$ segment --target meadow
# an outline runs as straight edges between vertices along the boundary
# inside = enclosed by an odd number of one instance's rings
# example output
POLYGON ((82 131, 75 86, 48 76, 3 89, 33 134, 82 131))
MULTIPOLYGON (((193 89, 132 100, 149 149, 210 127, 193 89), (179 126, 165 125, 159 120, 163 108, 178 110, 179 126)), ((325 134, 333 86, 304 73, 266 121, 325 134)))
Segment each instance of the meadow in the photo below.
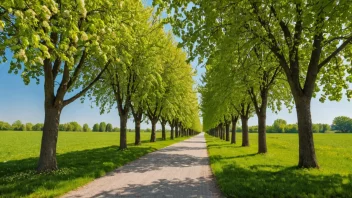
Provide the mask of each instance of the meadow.
POLYGON ((1 141, 0 152, 0 197, 56 197, 85 184, 113 170, 146 154, 182 140, 187 139, 186 137, 169 140, 169 134, 167 134, 168 139, 165 141, 161 141, 161 133, 157 133, 157 142, 153 143, 149 143, 150 133, 143 132, 141 135, 142 145, 138 146, 134 146, 134 132, 128 132, 128 149, 123 151, 118 151, 119 133, 111 132, 93 132, 60 132, 58 140, 57 155, 59 170, 51 173, 47 173, 37 174, 35 170, 37 164, 40 148, 41 132, 0 132, 1 141))
POLYGON ((210 159, 211 167, 216 179, 218 185, 223 194, 227 197, 352 197, 352 134, 314 134, 315 146, 320 169, 298 169, 298 134, 267 134, 268 154, 257 154, 257 134, 250 134, 250 147, 241 147, 241 134, 237 132, 237 144, 233 145, 223 140, 206 134, 207 144, 210 159))

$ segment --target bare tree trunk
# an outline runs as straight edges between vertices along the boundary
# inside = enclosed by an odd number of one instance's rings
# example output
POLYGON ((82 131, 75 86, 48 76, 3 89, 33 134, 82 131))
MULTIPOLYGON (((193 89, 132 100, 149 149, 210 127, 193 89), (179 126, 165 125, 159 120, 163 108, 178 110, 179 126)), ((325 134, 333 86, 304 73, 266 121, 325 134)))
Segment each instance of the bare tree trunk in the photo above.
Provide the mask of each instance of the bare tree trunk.
POLYGON ((175 137, 178 138, 179 136, 179 127, 177 123, 176 122, 175 129, 175 137))
POLYGON ((232 131, 231 144, 236 144, 236 127, 238 119, 239 116, 232 116, 232 131))
POLYGON ((161 122, 162 128, 162 140, 166 140, 166 129, 165 128, 166 122, 161 122))
POLYGON ((58 109, 46 104, 45 107, 45 118, 42 137, 40 155, 37 171, 40 172, 52 171, 57 169, 56 153, 56 149, 58 136, 58 131, 60 119, 61 109, 58 109))
POLYGON ((296 107, 298 123, 299 137, 299 161, 298 165, 299 167, 308 168, 319 168, 319 166, 316 157, 313 138, 311 115, 310 107, 311 99, 307 97, 301 96, 298 101, 297 99, 296 102, 296 107))
POLYGON ((174 138, 174 126, 172 123, 170 126, 171 130, 170 135, 170 139, 173 140, 174 138))
POLYGON ((256 107, 257 111, 258 123, 258 153, 267 153, 266 134, 266 119, 267 101, 268 95, 267 93, 268 91, 264 89, 262 90, 261 91, 261 105, 260 107, 256 107))
POLYGON ((216 128, 215 135, 216 133, 215 137, 219 137, 220 135, 220 128, 219 124, 216 128))
POLYGON ((127 121, 128 117, 126 112, 126 114, 121 113, 120 116, 120 145, 119 149, 122 150, 128 149, 127 148, 127 121))
POLYGON ((267 153, 266 135, 266 112, 261 112, 258 116, 258 153, 267 153))
POLYGON ((155 142, 156 140, 156 126, 157 120, 151 120, 152 124, 152 128, 150 142, 155 142))
POLYGON ((137 121, 135 118, 135 145, 140 145, 141 143, 140 134, 141 136, 140 132, 140 128, 141 120, 137 119, 137 121))
POLYGON ((230 129, 229 131, 230 125, 230 123, 228 122, 226 122, 226 141, 230 141, 230 131, 229 133, 230 129))
POLYGON ((241 115, 242 129, 242 146, 249 146, 249 141, 248 126, 248 117, 241 115))

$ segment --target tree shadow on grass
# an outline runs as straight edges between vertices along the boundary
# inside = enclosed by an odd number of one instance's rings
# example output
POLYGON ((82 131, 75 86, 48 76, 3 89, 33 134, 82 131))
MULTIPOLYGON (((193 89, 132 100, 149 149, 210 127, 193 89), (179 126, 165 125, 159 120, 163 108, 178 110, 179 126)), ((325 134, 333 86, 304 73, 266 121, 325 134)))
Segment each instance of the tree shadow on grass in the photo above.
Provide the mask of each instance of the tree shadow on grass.
POLYGON ((220 155, 214 155, 210 157, 210 160, 211 164, 219 161, 231 159, 242 158, 244 158, 254 156, 259 154, 255 153, 252 153, 254 154, 248 154, 242 155, 232 156, 224 157, 220 155))
MULTIPOLYGON (((148 153, 157 150, 153 148, 139 147, 131 147, 124 151, 118 151, 118 146, 112 146, 108 147, 100 148, 95 149, 71 152, 58 155, 57 158, 60 169, 52 173, 36 174, 35 169, 37 164, 38 158, 31 158, 20 160, 9 161, 4 163, 0 163, 0 197, 18 197, 27 196, 32 194, 39 190, 51 190, 49 196, 56 196, 78 186, 72 187, 74 180, 81 179, 95 178, 100 177, 113 170, 148 153)), ((36 197, 41 196, 35 194, 36 197)))
POLYGON ((332 175, 316 175, 310 174, 295 167, 287 167, 276 165, 260 165, 252 166, 247 169, 237 165, 236 162, 223 167, 222 172, 215 172, 216 180, 222 191, 226 197, 352 197, 352 174, 345 176, 336 174, 332 175))

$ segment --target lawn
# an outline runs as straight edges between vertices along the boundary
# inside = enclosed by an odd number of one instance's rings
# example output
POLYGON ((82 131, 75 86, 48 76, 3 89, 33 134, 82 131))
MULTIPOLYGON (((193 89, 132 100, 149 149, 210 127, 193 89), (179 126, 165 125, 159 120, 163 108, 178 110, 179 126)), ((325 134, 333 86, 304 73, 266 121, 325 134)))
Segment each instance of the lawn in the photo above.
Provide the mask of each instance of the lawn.
POLYGON ((317 158, 321 169, 297 169, 298 157, 298 134, 267 134, 268 154, 257 154, 257 134, 250 134, 251 147, 241 147, 241 134, 237 133, 238 139, 237 145, 231 145, 230 143, 208 135, 206 135, 208 151, 210 156, 210 161, 212 170, 216 178, 218 186, 226 197, 352 197, 352 134, 314 134, 317 158))
POLYGON ((40 147, 41 136, 41 132, 0 132, 1 143, 0 150, 0 197, 56 197, 85 184, 103 175, 112 170, 151 152, 187 138, 179 138, 176 140, 171 140, 161 141, 161 133, 157 133, 158 142, 153 143, 149 143, 150 133, 141 133, 142 146, 133 146, 134 138, 134 133, 128 133, 128 137, 129 148, 124 151, 118 151, 119 133, 77 132, 60 132, 58 141, 57 156, 59 170, 52 173, 40 174, 36 174, 35 169, 37 164, 40 147))

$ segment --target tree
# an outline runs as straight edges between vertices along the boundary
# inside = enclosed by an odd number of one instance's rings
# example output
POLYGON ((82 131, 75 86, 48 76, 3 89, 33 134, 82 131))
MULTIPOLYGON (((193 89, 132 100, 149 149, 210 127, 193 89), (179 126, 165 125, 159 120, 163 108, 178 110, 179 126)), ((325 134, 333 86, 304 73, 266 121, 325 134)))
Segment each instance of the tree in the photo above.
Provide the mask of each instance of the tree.
POLYGON ((236 111, 240 116, 241 121, 242 125, 242 146, 249 146, 249 142, 248 125, 248 120, 250 116, 251 110, 251 105, 249 102, 243 101, 240 105, 240 109, 236 111))
POLYGON ((232 124, 231 122, 232 126, 232 131, 231 140, 231 144, 236 144, 236 127, 238 120, 239 116, 235 114, 232 114, 231 116, 232 120, 231 118, 232 124))
POLYGON ((12 129, 16 131, 22 131, 23 129, 23 125, 21 121, 19 120, 15 121, 12 125, 12 129))
POLYGON ((113 131, 113 127, 111 123, 108 123, 106 126, 106 131, 108 132, 112 132, 113 131))
MULTIPOLYGON (((285 132, 290 133, 298 133, 298 125, 296 124, 287 124, 285 128, 285 132)), ((273 128, 273 132, 276 132, 274 130, 273 128)))
POLYGON ((75 122, 69 122, 71 123, 66 123, 70 126, 71 130, 69 131, 80 132, 82 131, 82 127, 79 123, 75 122))
POLYGON ((57 170, 56 149, 60 116, 63 108, 82 96, 98 81, 110 63, 115 50, 115 45, 114 41, 123 30, 121 21, 129 19, 130 9, 134 7, 135 1, 127 1, 122 4, 109 0, 101 0, 86 4, 84 0, 74 1, 42 1, 36 0, 25 3, 18 1, 7 0, 1 4, 0 12, 2 33, 0 35, 0 53, 5 61, 5 49, 10 49, 14 55, 10 65, 10 71, 17 73, 22 70, 21 76, 27 85, 32 77, 39 83, 40 76, 44 76, 45 116, 40 156, 37 170, 40 172, 57 170), (71 98, 66 97, 67 93, 79 89, 71 98))
POLYGON ((99 132, 106 132, 106 123, 105 122, 101 122, 99 126, 99 132))
POLYGON ((99 132, 99 127, 101 126, 97 123, 95 124, 94 124, 93 128, 93 132, 99 132))
POLYGON ((273 124, 272 126, 274 131, 274 132, 281 133, 285 133, 285 130, 287 123, 285 120, 281 119, 276 119, 273 124))
POLYGON ((33 129, 33 124, 31 123, 26 123, 25 127, 27 131, 32 131, 33 129))
POLYGON ((83 132, 90 132, 91 130, 89 127, 89 126, 86 122, 83 126, 83 132))
POLYGON ((333 121, 333 125, 334 129, 345 133, 348 132, 352 132, 352 119, 346 116, 338 116, 340 117, 335 117, 333 121))
POLYGON ((0 130, 4 130, 5 131, 13 129, 12 128, 12 127, 9 123, 1 121, 0 122, 0 130))
POLYGON ((33 131, 42 131, 43 129, 44 124, 42 123, 38 123, 33 126, 33 131))
POLYGON ((320 128, 319 124, 313 124, 313 133, 319 133, 320 129, 320 128))
MULTIPOLYGON (((160 63, 157 58, 161 51, 163 45, 159 43, 159 39, 164 37, 164 33, 159 23, 153 23, 152 9, 145 9, 140 1, 135 7, 136 11, 132 21, 127 21, 126 25, 133 27, 138 23, 138 28, 133 28, 126 36, 124 42, 119 44, 117 54, 121 58, 113 62, 108 68, 108 70, 104 77, 104 82, 100 83, 98 89, 92 91, 99 106, 100 104, 101 113, 108 111, 116 104, 120 120, 120 150, 127 149, 127 122, 131 108, 134 108, 132 113, 135 117, 135 123, 137 128, 141 121, 141 116, 139 108, 143 108, 143 102, 149 93, 151 85, 160 81, 160 77, 159 73, 160 63)), ((139 135, 140 130, 136 129, 136 144, 140 144, 139 135)))
MULTIPOLYGON (((294 99, 297 113, 299 133, 299 167, 310 168, 319 167, 315 153, 312 129, 312 123, 310 107, 311 99, 319 89, 318 83, 323 86, 323 94, 319 100, 323 101, 327 98, 331 100, 340 100, 342 96, 342 90, 347 88, 351 78, 345 73, 351 73, 343 59, 350 60, 351 54, 351 44, 352 38, 351 31, 352 27, 349 18, 351 6, 347 1, 321 1, 313 3, 309 1, 256 1, 248 0, 236 2, 226 1, 209 2, 205 0, 193 1, 177 1, 167 0, 153 2, 159 5, 160 11, 164 8, 174 12, 170 20, 173 24, 174 32, 183 39, 183 46, 188 48, 192 58, 199 57, 204 60, 223 38, 234 37, 238 40, 252 39, 254 43, 261 43, 275 55, 277 62, 284 72, 294 99), (187 5, 192 2, 192 9, 187 5)), ((349 89, 346 96, 351 97, 352 93, 349 89)))
POLYGON ((329 124, 322 124, 321 131, 323 133, 324 133, 330 130, 331 129, 329 124))

